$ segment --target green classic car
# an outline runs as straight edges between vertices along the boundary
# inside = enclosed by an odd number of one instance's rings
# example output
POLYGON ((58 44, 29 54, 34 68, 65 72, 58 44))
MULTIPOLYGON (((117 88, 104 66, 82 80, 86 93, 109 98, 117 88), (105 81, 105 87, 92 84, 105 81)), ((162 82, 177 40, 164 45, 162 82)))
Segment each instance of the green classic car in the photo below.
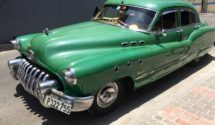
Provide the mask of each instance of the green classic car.
POLYGON ((182 0, 108 0, 102 9, 97 12, 91 21, 68 26, 52 30, 45 29, 43 33, 39 33, 22 36, 16 38, 11 41, 17 50, 19 50, 21 55, 14 60, 10 60, 8 63, 11 74, 15 79, 19 80, 26 91, 36 97, 44 107, 53 108, 68 114, 75 112, 87 110, 93 114, 102 114, 110 111, 117 106, 124 96, 128 92, 155 81, 161 78, 192 61, 196 62, 210 50, 214 46, 215 40, 215 27, 209 27, 207 23, 201 21, 194 7, 189 3, 182 0))

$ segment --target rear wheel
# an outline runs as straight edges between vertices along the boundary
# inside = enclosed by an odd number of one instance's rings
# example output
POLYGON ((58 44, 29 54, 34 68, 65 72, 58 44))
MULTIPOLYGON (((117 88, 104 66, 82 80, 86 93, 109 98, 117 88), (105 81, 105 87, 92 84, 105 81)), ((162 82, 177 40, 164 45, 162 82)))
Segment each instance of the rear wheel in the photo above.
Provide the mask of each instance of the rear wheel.
POLYGON ((98 91, 96 95, 92 106, 89 110, 90 113, 94 115, 99 115, 107 113, 111 111, 115 108, 116 108, 119 103, 120 103, 123 98, 123 97, 125 90, 125 89, 122 83, 118 81, 114 82, 110 82, 105 85, 98 91))

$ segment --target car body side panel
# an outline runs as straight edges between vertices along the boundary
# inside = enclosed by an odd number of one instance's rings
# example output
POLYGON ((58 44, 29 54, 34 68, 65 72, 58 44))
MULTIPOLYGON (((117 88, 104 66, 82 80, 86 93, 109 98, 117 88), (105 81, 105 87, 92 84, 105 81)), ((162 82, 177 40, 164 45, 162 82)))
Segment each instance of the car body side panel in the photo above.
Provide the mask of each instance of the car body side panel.
MULTIPOLYGON (((189 39, 179 42, 172 42, 147 46, 140 48, 139 47, 135 48, 131 51, 131 47, 127 50, 121 51, 121 55, 117 52, 106 54, 100 57, 94 57, 100 59, 106 56, 105 60, 112 60, 106 64, 104 62, 98 64, 104 65, 110 64, 111 61, 114 64, 119 67, 119 72, 114 72, 114 65, 110 66, 112 68, 104 72, 83 78, 83 82, 81 81, 82 88, 82 92, 84 89, 86 93, 90 93, 98 89, 111 79, 112 81, 128 76, 134 80, 135 84, 135 89, 136 89, 146 84, 154 81, 172 72, 198 57, 198 52, 205 48, 204 46, 211 47, 213 42, 208 41, 213 40, 204 38, 209 35, 214 33, 213 29, 204 28, 204 31, 198 30, 194 32, 190 35, 189 39), (132 66, 130 68, 127 64, 128 60, 132 62, 132 66), (138 63, 139 58, 144 60, 142 65, 138 63), (201 39, 204 39, 204 42, 209 44, 204 44, 202 47, 201 39), (90 82, 90 86, 86 85, 90 82), (148 68, 152 66, 154 68, 148 68), (118 61, 121 60, 121 62, 118 61)), ((99 65, 94 65, 98 68, 99 65)), ((205 55, 207 51, 202 54, 205 55)), ((93 62, 89 64, 94 64, 93 62)), ((97 62, 98 63, 98 59, 97 62)))
MULTIPOLYGON (((153 66, 153 54, 150 46, 146 46, 142 47, 138 47, 122 48, 121 50, 109 52, 100 55, 96 55, 87 60, 87 61, 83 61, 88 64, 88 68, 85 69, 88 71, 92 71, 90 70, 97 69, 95 70, 101 69, 101 70, 95 73, 89 74, 86 76, 79 79, 79 82, 80 92, 84 92, 81 94, 87 94, 94 93, 106 83, 117 80, 121 78, 129 76, 133 79, 142 75, 141 72, 149 72, 152 70, 153 66), (140 63, 140 60, 142 60, 142 63, 140 63), (105 67, 106 70, 102 70, 105 67), (118 68, 118 70, 115 69, 118 68)), ((69 86, 65 86, 69 93, 69 91, 73 91, 73 88, 69 86)))
MULTIPOLYGON (((94 58, 90 57, 90 59, 87 59, 88 63, 88 68, 93 69, 99 69, 103 67, 103 68, 108 66, 107 70, 103 71, 99 71, 99 72, 92 75, 87 75, 87 77, 84 77, 80 79, 79 83, 79 87, 83 93, 81 94, 88 94, 93 93, 95 94, 98 89, 106 83, 112 81, 119 80, 117 79, 129 76, 134 80, 135 84, 135 88, 137 88, 152 81, 163 74, 164 73, 174 69, 172 69, 171 65, 172 66, 178 63, 177 62, 181 56, 176 56, 175 58, 174 54, 177 55, 182 53, 183 55, 183 50, 187 45, 187 43, 183 42, 182 41, 179 45, 177 41, 174 43, 169 43, 153 45, 149 45, 142 47, 138 47, 122 48, 123 50, 114 51, 105 53, 104 55, 95 55, 94 58), (164 59, 164 62, 161 66, 161 64, 157 64, 154 62, 160 63, 160 61, 155 60, 156 55, 161 55, 163 54, 168 57, 170 58, 168 59, 164 59), (119 68, 118 72, 114 71, 114 70, 115 65, 119 68), (138 60, 142 59, 143 63, 140 64, 138 60), (131 66, 128 65, 128 62, 131 62, 131 66), (167 68, 171 67, 171 69, 167 68), (171 63, 174 62, 174 64, 171 63), (156 69, 156 71, 153 70, 156 69), (158 65, 160 66, 155 66, 158 65)), ((68 86, 66 90, 72 91, 72 88, 68 86)), ((158 56, 158 60, 163 58, 158 56)), ((85 70, 89 71, 89 69, 85 70)))
MULTIPOLYGON (((135 64, 132 68, 128 68, 127 64, 126 66, 126 61, 127 61, 133 57, 139 57, 135 54, 137 54, 140 48, 136 48, 134 52, 131 57, 127 56, 131 54, 129 50, 129 54, 128 55, 126 51, 124 51, 123 55, 125 54, 128 58, 123 61, 122 60, 122 65, 118 65, 120 70, 117 74, 119 75, 116 75, 113 71, 115 70, 111 69, 110 71, 105 72, 105 76, 101 74, 95 75, 95 82, 96 80, 95 86, 92 86, 92 90, 97 85, 99 80, 96 78, 102 78, 101 83, 101 87, 104 83, 104 77, 106 77, 106 82, 110 81, 110 79, 115 80, 116 80, 123 77, 130 76, 135 82, 135 88, 138 88, 148 83, 156 80, 172 72, 186 64, 197 57, 198 52, 194 52, 194 50, 199 51, 203 48, 202 45, 199 49, 194 46, 198 45, 203 43, 199 43, 201 39, 205 39, 203 33, 207 36, 208 34, 208 30, 205 30, 205 33, 200 30, 201 32, 196 31, 191 34, 190 38, 186 40, 182 41, 172 42, 160 44, 151 45, 149 50, 148 50, 150 54, 146 56, 140 54, 139 56, 140 58, 133 59, 132 63, 135 64), (138 65, 138 59, 140 59, 143 58, 143 67, 142 65, 138 65), (115 74, 115 78, 111 78, 111 74, 115 74), (147 68, 145 67, 150 67, 151 66, 154 68, 147 68), (154 65, 149 65, 152 64, 154 65)), ((211 42, 205 41, 211 44, 205 45, 206 46, 210 47, 212 46, 212 42, 211 42)), ((86 80, 87 81, 94 78, 93 77, 93 76, 86 80)), ((108 55, 113 58, 113 54, 108 55)), ((118 56, 118 57, 122 57, 123 56, 118 56)), ((211 31, 213 31, 212 28, 211 31)), ((210 32, 213 33, 215 32, 210 32)))

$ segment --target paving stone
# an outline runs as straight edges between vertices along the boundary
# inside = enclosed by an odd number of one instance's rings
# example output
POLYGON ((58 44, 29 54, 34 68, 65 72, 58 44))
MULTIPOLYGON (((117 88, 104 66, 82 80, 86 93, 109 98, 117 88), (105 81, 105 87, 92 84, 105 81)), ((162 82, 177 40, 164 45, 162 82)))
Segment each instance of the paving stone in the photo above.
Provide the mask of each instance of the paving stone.
POLYGON ((204 113, 200 113, 197 115, 201 115, 200 116, 210 120, 214 120, 214 116, 210 115, 205 112, 204 113))
POLYGON ((199 105, 201 106, 199 106, 197 103, 196 105, 192 106, 193 109, 198 111, 199 112, 204 112, 205 111, 204 106, 199 105))
POLYGON ((200 116, 195 113, 187 111, 184 113, 184 115, 192 118, 192 119, 196 119, 196 120, 200 119, 200 116))
POLYGON ((165 125, 163 124, 162 123, 155 120, 150 120, 145 124, 152 125, 165 125))
POLYGON ((215 117, 215 111, 214 110, 210 110, 207 114, 215 117))
POLYGON ((177 124, 182 125, 192 125, 192 124, 188 122, 181 119, 177 119, 176 122, 177 124))
POLYGON ((199 122, 203 123, 207 125, 215 125, 215 121, 211 121, 211 120, 205 118, 201 118, 199 122))
POLYGON ((163 117, 162 117, 158 115, 157 115, 153 118, 160 121, 162 121, 163 117))
POLYGON ((164 118, 168 120, 173 121, 178 118, 174 115, 176 114, 170 113, 163 112, 165 113, 162 114, 163 118, 164 118))
POLYGON ((177 124, 168 120, 164 120, 163 123, 165 123, 167 125, 177 125, 177 124))
POLYGON ((181 107, 187 111, 194 113, 198 113, 198 111, 194 109, 190 108, 192 107, 185 106, 183 106, 181 107))
POLYGON ((192 119, 191 121, 192 125, 211 125, 207 123, 207 122, 199 120, 192 119))

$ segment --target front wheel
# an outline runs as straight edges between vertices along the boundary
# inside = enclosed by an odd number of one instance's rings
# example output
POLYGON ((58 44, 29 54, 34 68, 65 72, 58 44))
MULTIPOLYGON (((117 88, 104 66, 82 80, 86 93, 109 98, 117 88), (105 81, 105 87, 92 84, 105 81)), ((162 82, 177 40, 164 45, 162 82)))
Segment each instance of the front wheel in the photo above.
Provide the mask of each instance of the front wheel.
POLYGON ((109 112, 115 108, 116 108, 119 103, 123 98, 123 94, 124 96, 125 89, 122 83, 118 81, 116 82, 110 82, 105 85, 98 91, 96 95, 92 106, 89 110, 90 113, 94 115, 99 115, 104 114, 109 112))

